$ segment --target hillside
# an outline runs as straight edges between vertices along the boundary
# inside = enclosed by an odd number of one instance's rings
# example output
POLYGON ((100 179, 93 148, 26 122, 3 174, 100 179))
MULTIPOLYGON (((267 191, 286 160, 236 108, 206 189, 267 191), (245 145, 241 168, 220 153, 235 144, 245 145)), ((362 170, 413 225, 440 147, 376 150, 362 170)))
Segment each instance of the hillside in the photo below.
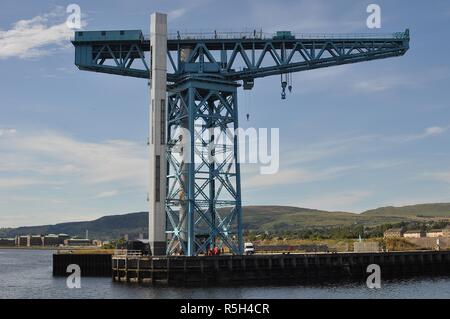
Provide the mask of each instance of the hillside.
POLYGON ((374 215, 366 216, 359 214, 344 212, 333 212, 293 207, 275 206, 249 206, 244 208, 244 228, 248 230, 269 231, 281 231, 294 230, 302 228, 317 227, 324 227, 347 226, 359 224, 369 226, 374 226, 386 223, 396 223, 405 220, 405 217, 391 216, 380 216, 374 215))
MULTIPOLYGON (((397 223, 406 221, 436 219, 450 219, 450 203, 428 204, 400 207, 385 207, 367 211, 361 214, 357 214, 346 212, 331 212, 304 208, 281 206, 247 206, 243 208, 244 229, 254 231, 269 231, 273 232, 298 230, 308 228, 322 228, 357 225, 376 226, 388 223, 397 223)), ((25 227, 10 229, 0 229, 0 237, 12 237, 18 235, 29 234, 66 233, 73 236, 84 236, 87 229, 91 238, 108 239, 118 238, 126 234, 131 238, 135 238, 141 233, 147 234, 148 217, 146 212, 140 212, 121 215, 106 216, 92 221, 61 223, 62 224, 25 227)))
POLYGON ((431 204, 422 204, 409 206, 397 207, 384 207, 366 211, 361 215, 368 216, 393 216, 405 218, 422 218, 445 217, 450 218, 450 203, 435 203, 431 204))
POLYGON ((95 220, 91 221, 62 223, 53 225, 33 226, 10 229, 0 230, 0 237, 12 237, 17 235, 32 234, 47 234, 51 233, 55 234, 64 233, 74 236, 78 236, 85 237, 85 231, 89 229, 89 237, 93 238, 106 239, 118 238, 128 233, 131 238, 137 237, 140 233, 147 233, 148 216, 146 212, 140 212, 121 215, 105 216, 95 220))

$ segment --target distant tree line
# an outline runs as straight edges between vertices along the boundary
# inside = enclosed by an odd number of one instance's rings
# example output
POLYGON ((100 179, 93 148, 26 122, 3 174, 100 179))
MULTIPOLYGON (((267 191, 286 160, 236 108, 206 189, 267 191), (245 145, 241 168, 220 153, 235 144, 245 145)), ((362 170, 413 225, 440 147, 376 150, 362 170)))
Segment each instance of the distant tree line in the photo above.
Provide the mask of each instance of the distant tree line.
POLYGON ((418 230, 428 231, 432 229, 441 229, 447 227, 450 223, 449 221, 427 221, 423 222, 417 221, 405 221, 407 222, 389 223, 371 227, 363 225, 338 226, 330 227, 310 227, 293 230, 283 231, 278 228, 274 230, 267 231, 251 230, 244 233, 246 240, 250 241, 261 240, 284 239, 288 240, 293 239, 316 240, 334 239, 339 240, 361 238, 365 239, 374 238, 382 238, 386 230, 393 228, 403 228, 406 230, 418 230))

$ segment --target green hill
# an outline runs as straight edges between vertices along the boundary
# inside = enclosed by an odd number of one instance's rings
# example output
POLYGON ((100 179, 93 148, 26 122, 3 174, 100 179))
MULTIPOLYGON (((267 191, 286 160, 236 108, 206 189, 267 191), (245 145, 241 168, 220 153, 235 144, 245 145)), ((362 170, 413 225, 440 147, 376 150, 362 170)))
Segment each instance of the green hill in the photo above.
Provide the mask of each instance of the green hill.
POLYGON ((89 230, 89 238, 110 239, 119 238, 125 234, 128 234, 130 238, 135 238, 141 233, 147 233, 148 225, 148 214, 144 212, 119 215, 105 216, 92 221, 74 222, 63 223, 52 225, 35 226, 21 227, 17 228, 0 230, 0 237, 13 237, 17 235, 36 234, 54 234, 65 233, 74 236, 78 236, 85 237, 86 230, 89 230))
POLYGON ((362 215, 367 216, 393 216, 405 218, 422 218, 445 217, 450 218, 450 203, 435 203, 431 204, 422 204, 409 206, 399 207, 384 207, 364 212, 362 215))
MULTIPOLYGON (((361 214, 357 214, 346 212, 331 212, 304 208, 281 206, 247 206, 243 208, 244 229, 254 231, 268 231, 272 232, 291 231, 310 228, 321 228, 340 227, 356 225, 377 226, 389 223, 395 223, 419 220, 438 219, 450 219, 450 203, 427 204, 399 207, 385 207, 367 211, 361 214)), ((23 227, 8 229, 0 229, 0 237, 13 237, 17 235, 31 234, 66 233, 72 236, 84 236, 87 229, 91 238, 108 239, 118 238, 126 234, 131 238, 135 238, 141 233, 147 234, 148 214, 145 212, 140 212, 121 215, 106 216, 93 221, 73 222, 50 225, 23 227)))
POLYGON ((244 208, 244 228, 248 230, 261 231, 289 231, 312 227, 317 228, 358 225, 375 226, 387 223, 397 223, 406 220, 401 216, 383 216, 358 214, 345 212, 333 212, 293 207, 277 206, 249 206, 244 208))

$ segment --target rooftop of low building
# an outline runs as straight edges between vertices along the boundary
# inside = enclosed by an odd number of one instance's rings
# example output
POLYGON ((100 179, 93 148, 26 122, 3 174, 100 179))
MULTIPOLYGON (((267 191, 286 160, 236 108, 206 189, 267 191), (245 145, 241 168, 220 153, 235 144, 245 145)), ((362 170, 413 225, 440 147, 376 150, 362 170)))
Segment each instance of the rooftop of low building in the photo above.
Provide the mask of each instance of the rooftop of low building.
POLYGON ((406 234, 417 233, 422 233, 425 231, 419 230, 410 230, 405 232, 406 234))

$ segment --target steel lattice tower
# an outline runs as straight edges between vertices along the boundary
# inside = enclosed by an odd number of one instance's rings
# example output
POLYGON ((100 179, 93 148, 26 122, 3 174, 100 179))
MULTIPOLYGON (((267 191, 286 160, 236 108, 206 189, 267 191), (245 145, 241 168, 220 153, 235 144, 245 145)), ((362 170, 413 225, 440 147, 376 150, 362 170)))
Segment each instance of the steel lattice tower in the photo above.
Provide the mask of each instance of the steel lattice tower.
POLYGON ((169 222, 168 232, 171 236, 167 252, 172 253, 179 247, 189 255, 195 255, 217 244, 218 239, 235 253, 240 253, 242 249, 241 211, 240 170, 237 154, 237 136, 233 134, 238 125, 237 88, 236 83, 201 79, 188 79, 172 87, 168 102, 168 162, 170 167, 168 177, 168 191, 166 202, 166 209, 169 222), (230 137, 233 143, 225 143, 230 137))

